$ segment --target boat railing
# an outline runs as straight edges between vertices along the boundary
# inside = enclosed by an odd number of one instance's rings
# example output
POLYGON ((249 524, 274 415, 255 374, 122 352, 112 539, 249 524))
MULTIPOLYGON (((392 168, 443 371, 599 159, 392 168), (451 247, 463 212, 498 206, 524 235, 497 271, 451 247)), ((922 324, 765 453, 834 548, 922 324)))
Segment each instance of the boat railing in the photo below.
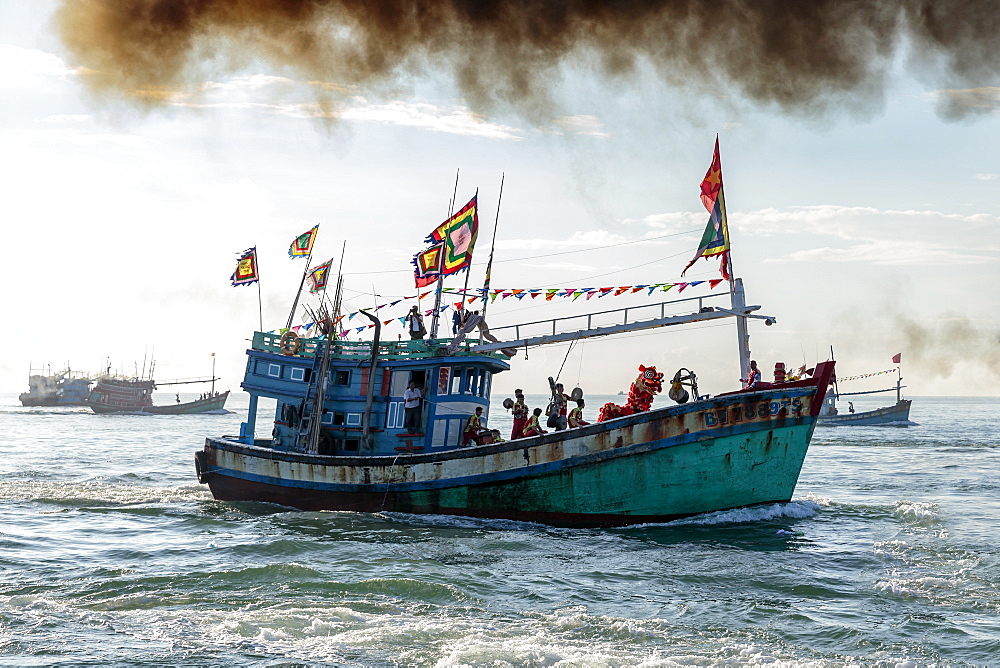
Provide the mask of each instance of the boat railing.
MULTIPOLYGON (((378 355, 379 359, 400 360, 434 357, 442 349, 452 342, 451 338, 387 341, 380 341, 378 355)), ((363 340, 355 341, 337 339, 332 341, 331 357, 343 360, 368 360, 371 356, 372 342, 363 340)), ((280 334, 273 332, 255 332, 252 343, 252 350, 281 353, 280 334)), ((325 340, 314 338, 298 338, 297 356, 314 358, 319 344, 325 340)), ((507 359, 499 353, 470 352, 471 347, 482 343, 481 339, 471 338, 465 340, 453 355, 487 355, 507 359)))
POLYGON ((700 312, 706 309, 705 301, 709 299, 728 298, 729 292, 678 299, 652 304, 648 304, 531 322, 491 327, 489 331, 500 339, 509 340, 523 339, 527 337, 558 334, 568 329, 591 330, 599 328, 627 325, 640 318, 649 319, 657 318, 662 319, 673 313, 678 305, 695 303, 696 311, 700 312))

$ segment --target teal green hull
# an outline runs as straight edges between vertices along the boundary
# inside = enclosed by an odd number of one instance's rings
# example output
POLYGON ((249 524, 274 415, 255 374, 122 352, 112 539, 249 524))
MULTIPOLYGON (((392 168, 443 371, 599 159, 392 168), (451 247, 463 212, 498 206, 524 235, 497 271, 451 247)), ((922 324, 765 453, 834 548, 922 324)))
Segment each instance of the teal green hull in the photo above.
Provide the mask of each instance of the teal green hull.
MULTIPOLYGON (((498 507, 508 509, 513 517, 530 516, 549 521, 583 515, 607 523, 611 515, 628 524, 641 517, 659 521, 762 503, 787 501, 791 499, 808 446, 813 423, 675 445, 628 456, 565 468, 514 482, 472 485, 404 494, 415 508, 461 509, 462 514, 492 516, 498 507)), ((399 505, 408 505, 404 499, 396 499, 399 505)))

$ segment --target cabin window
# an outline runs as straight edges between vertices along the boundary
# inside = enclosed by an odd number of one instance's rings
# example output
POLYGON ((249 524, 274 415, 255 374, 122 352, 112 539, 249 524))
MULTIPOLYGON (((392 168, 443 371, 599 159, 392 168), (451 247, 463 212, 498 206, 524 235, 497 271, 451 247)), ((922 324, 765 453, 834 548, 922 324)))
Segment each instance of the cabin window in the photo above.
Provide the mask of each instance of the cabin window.
POLYGON ((281 364, 268 364, 268 370, 267 374, 269 377, 280 378, 281 376, 281 364))
POLYGON ((458 447, 464 431, 465 420, 449 420, 449 426, 446 444, 452 447, 458 447))
POLYGON ((322 415, 321 423, 327 425, 333 425, 334 413, 324 411, 322 415))
POLYGON ((441 367, 439 371, 438 387, 437 392, 438 396, 447 394, 448 392, 450 381, 450 367, 441 367))
POLYGON ((454 367, 452 370, 452 380, 450 394, 459 394, 462 388, 463 378, 462 367, 454 367))
POLYGON ((346 416, 346 426, 360 426, 362 421, 362 413, 348 413, 346 416))
POLYGON ((342 386, 346 386, 350 384, 350 371, 346 370, 335 370, 333 377, 334 385, 342 386))
POLYGON ((480 385, 480 396, 488 398, 489 397, 491 382, 491 375, 488 371, 484 370, 480 373, 482 373, 482 379, 480 385))
POLYGON ((291 380, 300 381, 305 380, 305 368, 292 367, 290 370, 290 376, 291 380))
POLYGON ((479 390, 479 374, 476 369, 470 367, 468 375, 468 385, 465 391, 470 394, 477 394, 479 390))
POLYGON ((398 397, 402 396, 410 380, 410 375, 408 371, 402 370, 392 371, 390 391, 390 395, 398 397))
POLYGON ((345 439, 343 449, 349 452, 357 452, 359 449, 360 439, 345 439))
POLYGON ((404 401, 389 402, 387 409, 386 429, 402 428, 404 425, 405 412, 404 407, 404 401))
POLYGON ((332 412, 332 425, 345 425, 345 412, 332 412))

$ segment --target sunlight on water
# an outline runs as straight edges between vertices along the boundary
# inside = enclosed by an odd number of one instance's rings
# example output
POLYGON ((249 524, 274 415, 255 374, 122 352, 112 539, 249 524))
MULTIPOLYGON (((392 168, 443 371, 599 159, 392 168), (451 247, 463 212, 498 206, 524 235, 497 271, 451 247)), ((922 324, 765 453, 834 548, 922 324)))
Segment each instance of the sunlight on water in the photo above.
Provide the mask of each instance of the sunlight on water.
MULTIPOLYGON (((194 477, 193 455, 207 436, 238 432, 246 401, 234 396, 230 414, 198 416, 96 416, 78 409, 23 410, 9 397, 0 414, 7 440, 0 445, 0 660, 10 665, 201 665, 674 666, 679 665, 864 666, 990 665, 1000 653, 1000 568, 994 541, 995 521, 1000 514, 1000 435, 980 429, 998 407, 994 400, 934 400, 935 411, 923 415, 921 399, 914 400, 913 418, 920 426, 818 430, 792 502, 729 510, 666 523, 601 530, 558 529, 534 523, 398 513, 301 512, 262 503, 218 503, 194 477)), ((499 428, 509 417, 496 400, 490 418, 499 428)))

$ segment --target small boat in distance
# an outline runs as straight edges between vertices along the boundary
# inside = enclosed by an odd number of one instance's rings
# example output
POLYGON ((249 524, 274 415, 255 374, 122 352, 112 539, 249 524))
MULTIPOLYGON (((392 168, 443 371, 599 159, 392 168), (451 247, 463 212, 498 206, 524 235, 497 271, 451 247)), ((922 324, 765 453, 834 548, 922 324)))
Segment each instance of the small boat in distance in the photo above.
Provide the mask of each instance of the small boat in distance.
POLYGON ((215 381, 219 379, 214 376, 215 358, 213 353, 213 375, 209 378, 203 378, 157 382, 152 379, 154 364, 150 366, 148 378, 142 376, 129 378, 110 374, 110 367, 106 374, 98 379, 86 400, 86 404, 96 413, 102 414, 113 413, 144 413, 165 415, 206 413, 223 410, 229 394, 228 390, 222 393, 215 391, 215 381), (175 404, 153 405, 152 392, 161 386, 211 383, 210 391, 201 395, 194 401, 182 402, 178 393, 175 404))
MULTIPOLYGON (((902 399, 901 369, 897 366, 892 369, 838 379, 834 376, 832 392, 828 392, 819 416, 819 426, 895 426, 904 427, 914 425, 908 418, 912 400, 902 399), (839 383, 886 374, 895 372, 898 376, 895 387, 875 390, 851 392, 839 392, 839 383), (882 407, 871 410, 856 412, 851 401, 846 401, 848 407, 846 413, 840 408, 844 405, 843 397, 887 393, 896 392, 896 402, 893 406, 882 407)), ((902 355, 898 354, 892 358, 894 363, 899 364, 902 355)), ((831 346, 831 359, 834 351, 831 346)))
POLYGON ((85 406, 90 387, 94 382, 87 374, 72 370, 67 366, 66 370, 53 374, 50 368, 29 368, 29 391, 19 395, 19 400, 24 407, 55 406, 85 406))

